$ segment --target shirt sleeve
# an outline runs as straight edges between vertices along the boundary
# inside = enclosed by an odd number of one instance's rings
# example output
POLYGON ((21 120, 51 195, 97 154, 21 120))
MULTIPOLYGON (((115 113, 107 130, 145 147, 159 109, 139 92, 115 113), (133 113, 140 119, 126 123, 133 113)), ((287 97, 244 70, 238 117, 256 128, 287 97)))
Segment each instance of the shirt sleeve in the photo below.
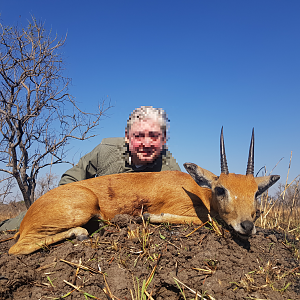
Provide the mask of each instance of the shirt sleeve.
POLYGON ((68 170, 63 174, 59 183, 59 186, 62 185, 69 183, 87 179, 95 177, 97 172, 98 158, 99 148, 99 144, 94 150, 87 154, 83 156, 75 166, 68 170))

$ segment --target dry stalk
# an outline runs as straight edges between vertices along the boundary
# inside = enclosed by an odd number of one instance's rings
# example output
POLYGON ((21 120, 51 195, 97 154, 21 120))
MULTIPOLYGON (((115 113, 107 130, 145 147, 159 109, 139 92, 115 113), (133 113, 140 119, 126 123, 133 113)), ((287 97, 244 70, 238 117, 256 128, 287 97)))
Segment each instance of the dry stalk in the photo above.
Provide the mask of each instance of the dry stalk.
POLYGON ((203 273, 203 275, 211 275, 215 272, 213 270, 208 268, 206 269, 197 268, 193 268, 191 269, 196 270, 203 273))
POLYGON ((210 223, 211 223, 213 229, 217 235, 221 236, 222 234, 220 230, 220 229, 215 221, 211 218, 210 214, 208 214, 208 218, 210 223))
MULTIPOLYGON (((201 299, 206 300, 206 298, 204 298, 200 293, 199 295, 198 291, 196 291, 186 285, 178 279, 175 277, 173 277, 173 279, 181 284, 189 290, 196 295, 201 297, 201 299)), ((211 296, 207 294, 206 295, 208 298, 207 299, 213 300, 217 300, 211 296)))
POLYGON ((288 179, 291 166, 292 154, 292 150, 291 152, 290 159, 289 163, 288 172, 287 174, 285 187, 283 196, 283 200, 284 200, 287 187, 287 183, 288 179))
POLYGON ((35 270, 37 271, 41 271, 48 268, 54 267, 56 264, 56 262, 54 262, 40 267, 39 268, 35 270))
POLYGON ((77 286, 65 280, 62 281, 69 285, 73 288, 77 290, 77 291, 84 292, 79 289, 83 286, 79 287, 77 287, 77 286))
POLYGON ((295 201, 298 189, 299 182, 297 182, 293 197, 292 204, 290 212, 288 219, 288 225, 287 230, 289 230, 291 219, 292 213, 295 206, 295 201))
POLYGON ((132 300, 134 300, 134 298, 132 290, 130 288, 130 292, 132 300))
POLYGON ((187 237, 194 233, 195 232, 199 229, 203 227, 204 225, 208 223, 208 221, 207 221, 201 225, 193 230, 193 231, 186 235, 185 237, 187 237))
MULTIPOLYGON (((266 213, 261 214, 260 223, 261 228, 276 228, 281 229, 286 228, 289 232, 290 226, 296 226, 298 229, 299 217, 299 208, 297 207, 296 198, 297 197, 296 192, 299 182, 297 182, 297 186, 293 196, 291 205, 287 205, 284 201, 286 197, 288 188, 291 186, 300 175, 297 176, 288 184, 289 173, 291 168, 292 154, 292 150, 291 152, 288 170, 285 184, 283 190, 275 201, 269 198, 267 193, 261 197, 260 209, 266 213), (281 198, 282 196, 282 202, 278 203, 281 198)), ((272 172, 277 165, 276 165, 270 173, 272 172)))
POLYGON ((17 229, 13 229, 9 230, 5 230, 6 233, 12 233, 18 231, 17 229))
POLYGON ((153 269, 146 282, 145 287, 147 288, 149 284, 153 278, 154 274, 160 260, 161 256, 161 254, 159 254, 157 260, 156 264, 153 269))
POLYGON ((81 269, 89 271, 94 273, 103 274, 104 276, 104 273, 95 269, 91 267, 87 267, 80 264, 73 263, 62 259, 59 260, 63 262, 64 262, 70 265, 75 266, 78 268, 82 268, 81 269))
POLYGON ((79 265, 77 268, 73 281, 73 285, 74 283, 75 285, 76 281, 80 268, 79 266, 81 266, 81 264, 82 266, 81 261, 82 263, 81 258, 79 258, 79 265))
POLYGON ((83 286, 83 285, 79 287, 65 280, 62 281, 65 282, 65 283, 73 288, 74 288, 74 290, 67 294, 63 296, 64 299, 64 297, 69 295, 75 290, 77 290, 79 292, 83 293, 83 294, 87 300, 87 296, 97 300, 101 300, 100 298, 93 296, 92 296, 81 290, 81 289, 83 286))
POLYGON ((0 243, 5 242, 9 240, 15 239, 13 238, 15 237, 11 237, 6 239, 0 240, 0 243))
POLYGON ((167 243, 173 246, 178 250, 179 250, 181 249, 174 244, 168 241, 166 241, 167 243))
POLYGON ((154 300, 152 297, 152 290, 150 294, 145 290, 144 292, 148 298, 148 299, 153 300, 154 300))
MULTIPOLYGON (((108 294, 111 299, 116 299, 114 298, 119 299, 115 297, 112 293, 106 280, 106 277, 104 273, 103 275, 106 287, 106 289, 107 293, 105 294, 108 294)), ((103 290, 105 293, 104 289, 103 290)))

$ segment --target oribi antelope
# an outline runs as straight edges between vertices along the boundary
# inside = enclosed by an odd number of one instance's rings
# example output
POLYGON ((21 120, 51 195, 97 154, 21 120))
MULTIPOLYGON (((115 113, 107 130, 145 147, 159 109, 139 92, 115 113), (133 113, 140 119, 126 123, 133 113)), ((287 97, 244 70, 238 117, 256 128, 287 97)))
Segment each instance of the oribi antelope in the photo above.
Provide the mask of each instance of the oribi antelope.
POLYGON ((189 174, 177 171, 167 171, 152 173, 132 173, 109 175, 71 183, 58 187, 48 192, 35 201, 27 212, 15 237, 18 241, 9 250, 9 254, 29 254, 44 246, 74 237, 82 238, 88 236, 88 232, 83 226, 92 218, 96 217, 100 219, 111 220, 116 214, 129 214, 135 216, 140 214, 142 210, 152 223, 168 222, 174 224, 187 223, 201 224, 206 221, 208 213, 217 214, 242 237, 248 237, 256 232, 254 221, 256 214, 256 198, 276 182, 280 177, 276 175, 260 177, 254 177, 254 130, 252 133, 246 175, 229 173, 226 159, 222 127, 220 140, 221 174, 217 176, 193 163, 185 163, 184 166, 189 174))

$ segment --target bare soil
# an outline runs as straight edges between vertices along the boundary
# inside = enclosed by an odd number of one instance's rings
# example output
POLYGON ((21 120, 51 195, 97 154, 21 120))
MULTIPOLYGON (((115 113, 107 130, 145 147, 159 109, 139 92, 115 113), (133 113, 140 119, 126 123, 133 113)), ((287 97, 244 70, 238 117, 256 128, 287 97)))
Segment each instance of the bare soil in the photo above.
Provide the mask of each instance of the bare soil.
MULTIPOLYGON (((195 295, 180 283, 198 292, 198 299, 231 299, 300 299, 300 265, 297 259, 299 244, 292 236, 286 236, 283 232, 258 229, 258 233, 246 241, 241 241, 226 230, 222 230, 224 235, 219 236, 209 227, 202 227, 187 237, 185 236, 197 227, 189 225, 174 226, 164 225, 159 226, 138 224, 135 219, 126 215, 119 215, 112 220, 112 224, 107 226, 87 240, 81 242, 76 240, 62 242, 26 256, 11 256, 7 253, 14 240, 0 242, 0 299, 87 299, 138 299, 138 291, 141 291, 142 285, 154 274, 147 287, 147 291, 153 299, 195 299, 195 295)), ((0 240, 8 239, 14 235, 10 232, 0 233, 0 240)))

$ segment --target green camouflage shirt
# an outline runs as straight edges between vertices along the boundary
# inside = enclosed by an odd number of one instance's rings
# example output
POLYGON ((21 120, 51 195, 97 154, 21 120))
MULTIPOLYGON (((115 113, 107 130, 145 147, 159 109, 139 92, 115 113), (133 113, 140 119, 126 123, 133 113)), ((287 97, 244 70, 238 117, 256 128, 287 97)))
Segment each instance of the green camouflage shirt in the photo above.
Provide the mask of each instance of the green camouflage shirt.
POLYGON ((168 150, 163 150, 160 157, 157 158, 153 163, 137 167, 131 164, 130 163, 130 157, 128 147, 125 143, 125 138, 104 138, 100 144, 89 153, 82 157, 77 164, 62 175, 59 185, 63 185, 72 182, 78 181, 95 177, 113 174, 133 172, 156 172, 168 170, 176 170, 180 171, 180 168, 176 161, 168 150))

